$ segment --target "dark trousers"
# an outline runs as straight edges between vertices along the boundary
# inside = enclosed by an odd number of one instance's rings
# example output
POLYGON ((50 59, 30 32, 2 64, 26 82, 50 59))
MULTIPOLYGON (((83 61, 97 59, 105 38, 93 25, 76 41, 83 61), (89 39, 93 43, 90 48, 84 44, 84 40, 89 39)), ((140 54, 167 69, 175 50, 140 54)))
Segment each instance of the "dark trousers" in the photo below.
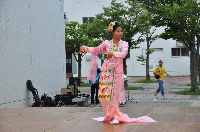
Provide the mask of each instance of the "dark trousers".
POLYGON ((91 87, 91 104, 95 104, 94 103, 98 104, 99 102, 98 95, 99 83, 94 83, 96 84, 92 84, 91 87))

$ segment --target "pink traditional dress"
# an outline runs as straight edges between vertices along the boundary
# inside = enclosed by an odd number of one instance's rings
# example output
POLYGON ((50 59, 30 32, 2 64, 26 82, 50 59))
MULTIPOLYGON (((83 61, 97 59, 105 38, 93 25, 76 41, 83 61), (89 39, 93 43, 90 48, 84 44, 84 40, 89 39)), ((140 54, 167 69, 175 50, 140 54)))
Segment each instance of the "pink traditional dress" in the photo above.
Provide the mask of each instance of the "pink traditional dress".
MULTIPOLYGON (((99 90, 98 94, 99 100, 103 109, 105 116, 103 117, 98 118, 94 118, 94 119, 99 121, 119 123, 121 122, 124 123, 139 122, 137 123, 148 122, 154 122, 154 120, 149 117, 135 118, 130 118, 125 114, 121 113, 119 107, 120 101, 125 100, 124 80, 123 79, 123 60, 126 56, 128 52, 128 43, 124 41, 120 40, 118 44, 119 45, 114 44, 112 40, 111 41, 105 40, 97 47, 88 47, 88 52, 95 56, 97 56, 102 53, 102 54, 110 52, 114 53, 113 54, 112 58, 106 59, 105 59, 103 64, 101 70, 99 85, 99 90)), ((97 71, 93 69, 96 67, 94 67, 89 71, 91 71, 89 77, 91 79, 96 75, 94 71, 97 71)), ((90 63, 94 66, 96 61, 94 58, 90 63)))

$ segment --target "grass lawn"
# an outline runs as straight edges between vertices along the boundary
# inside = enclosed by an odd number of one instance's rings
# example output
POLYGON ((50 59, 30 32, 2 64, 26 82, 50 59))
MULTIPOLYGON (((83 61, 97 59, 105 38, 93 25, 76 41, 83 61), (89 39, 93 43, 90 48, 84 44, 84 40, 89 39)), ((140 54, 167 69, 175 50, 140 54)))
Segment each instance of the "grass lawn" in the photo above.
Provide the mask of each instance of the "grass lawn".
POLYGON ((176 94, 185 95, 200 95, 200 89, 199 89, 194 92, 192 91, 188 88, 180 91, 175 92, 176 94))
POLYGON ((154 83, 158 80, 153 79, 149 80, 144 79, 136 81, 136 83, 154 83))
POLYGON ((142 90, 142 87, 129 85, 127 90, 142 90))
MULTIPOLYGON (((191 86, 190 82, 189 84, 186 84, 186 86, 191 86)), ((199 88, 200 87, 200 83, 198 83, 199 88)))

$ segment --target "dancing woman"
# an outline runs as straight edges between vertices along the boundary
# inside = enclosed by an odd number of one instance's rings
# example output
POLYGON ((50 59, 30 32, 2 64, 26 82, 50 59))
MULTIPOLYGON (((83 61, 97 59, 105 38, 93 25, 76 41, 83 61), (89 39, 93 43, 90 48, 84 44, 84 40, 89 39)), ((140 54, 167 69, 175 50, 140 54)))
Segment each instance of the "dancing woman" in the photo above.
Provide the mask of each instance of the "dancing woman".
MULTIPOLYGON (((98 47, 89 47, 83 46, 80 48, 80 52, 84 53, 88 52, 94 55, 94 56, 98 56, 100 53, 105 54, 106 58, 102 66, 99 84, 99 90, 98 94, 99 100, 103 109, 104 114, 105 114, 103 122, 114 123, 112 122, 117 123, 123 122, 123 123, 136 121, 134 120, 137 118, 130 118, 125 114, 120 111, 119 107, 120 101, 124 100, 125 98, 124 82, 123 77, 123 60, 126 56, 128 52, 128 43, 125 41, 121 40, 121 39, 123 35, 123 29, 121 25, 119 23, 115 22, 111 22, 108 27, 108 31, 112 33, 112 40, 106 40, 101 43, 98 47)), ((93 73, 93 75, 97 75, 95 74, 93 73)))

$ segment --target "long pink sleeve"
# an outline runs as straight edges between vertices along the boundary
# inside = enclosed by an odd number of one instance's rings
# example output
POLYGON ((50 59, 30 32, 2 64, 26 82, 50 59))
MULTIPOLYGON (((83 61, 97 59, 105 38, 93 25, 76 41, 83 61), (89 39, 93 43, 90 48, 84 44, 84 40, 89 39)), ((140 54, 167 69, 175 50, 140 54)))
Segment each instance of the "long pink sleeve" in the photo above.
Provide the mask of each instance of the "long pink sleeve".
POLYGON ((94 55, 99 55, 101 53, 105 53, 107 50, 106 44, 107 40, 105 41, 103 41, 100 45, 96 47, 87 47, 89 48, 88 51, 90 53, 94 55))
POLYGON ((96 74, 98 66, 97 61, 98 57, 97 56, 101 53, 105 53, 107 48, 106 47, 106 41, 103 41, 99 46, 95 47, 88 47, 88 52, 92 54, 90 63, 89 67, 90 67, 88 72, 87 79, 93 82, 95 82, 96 78, 96 74))
POLYGON ((125 58, 128 52, 128 42, 124 42, 126 43, 123 43, 121 51, 117 52, 115 52, 113 53, 115 57, 124 58, 125 58))

